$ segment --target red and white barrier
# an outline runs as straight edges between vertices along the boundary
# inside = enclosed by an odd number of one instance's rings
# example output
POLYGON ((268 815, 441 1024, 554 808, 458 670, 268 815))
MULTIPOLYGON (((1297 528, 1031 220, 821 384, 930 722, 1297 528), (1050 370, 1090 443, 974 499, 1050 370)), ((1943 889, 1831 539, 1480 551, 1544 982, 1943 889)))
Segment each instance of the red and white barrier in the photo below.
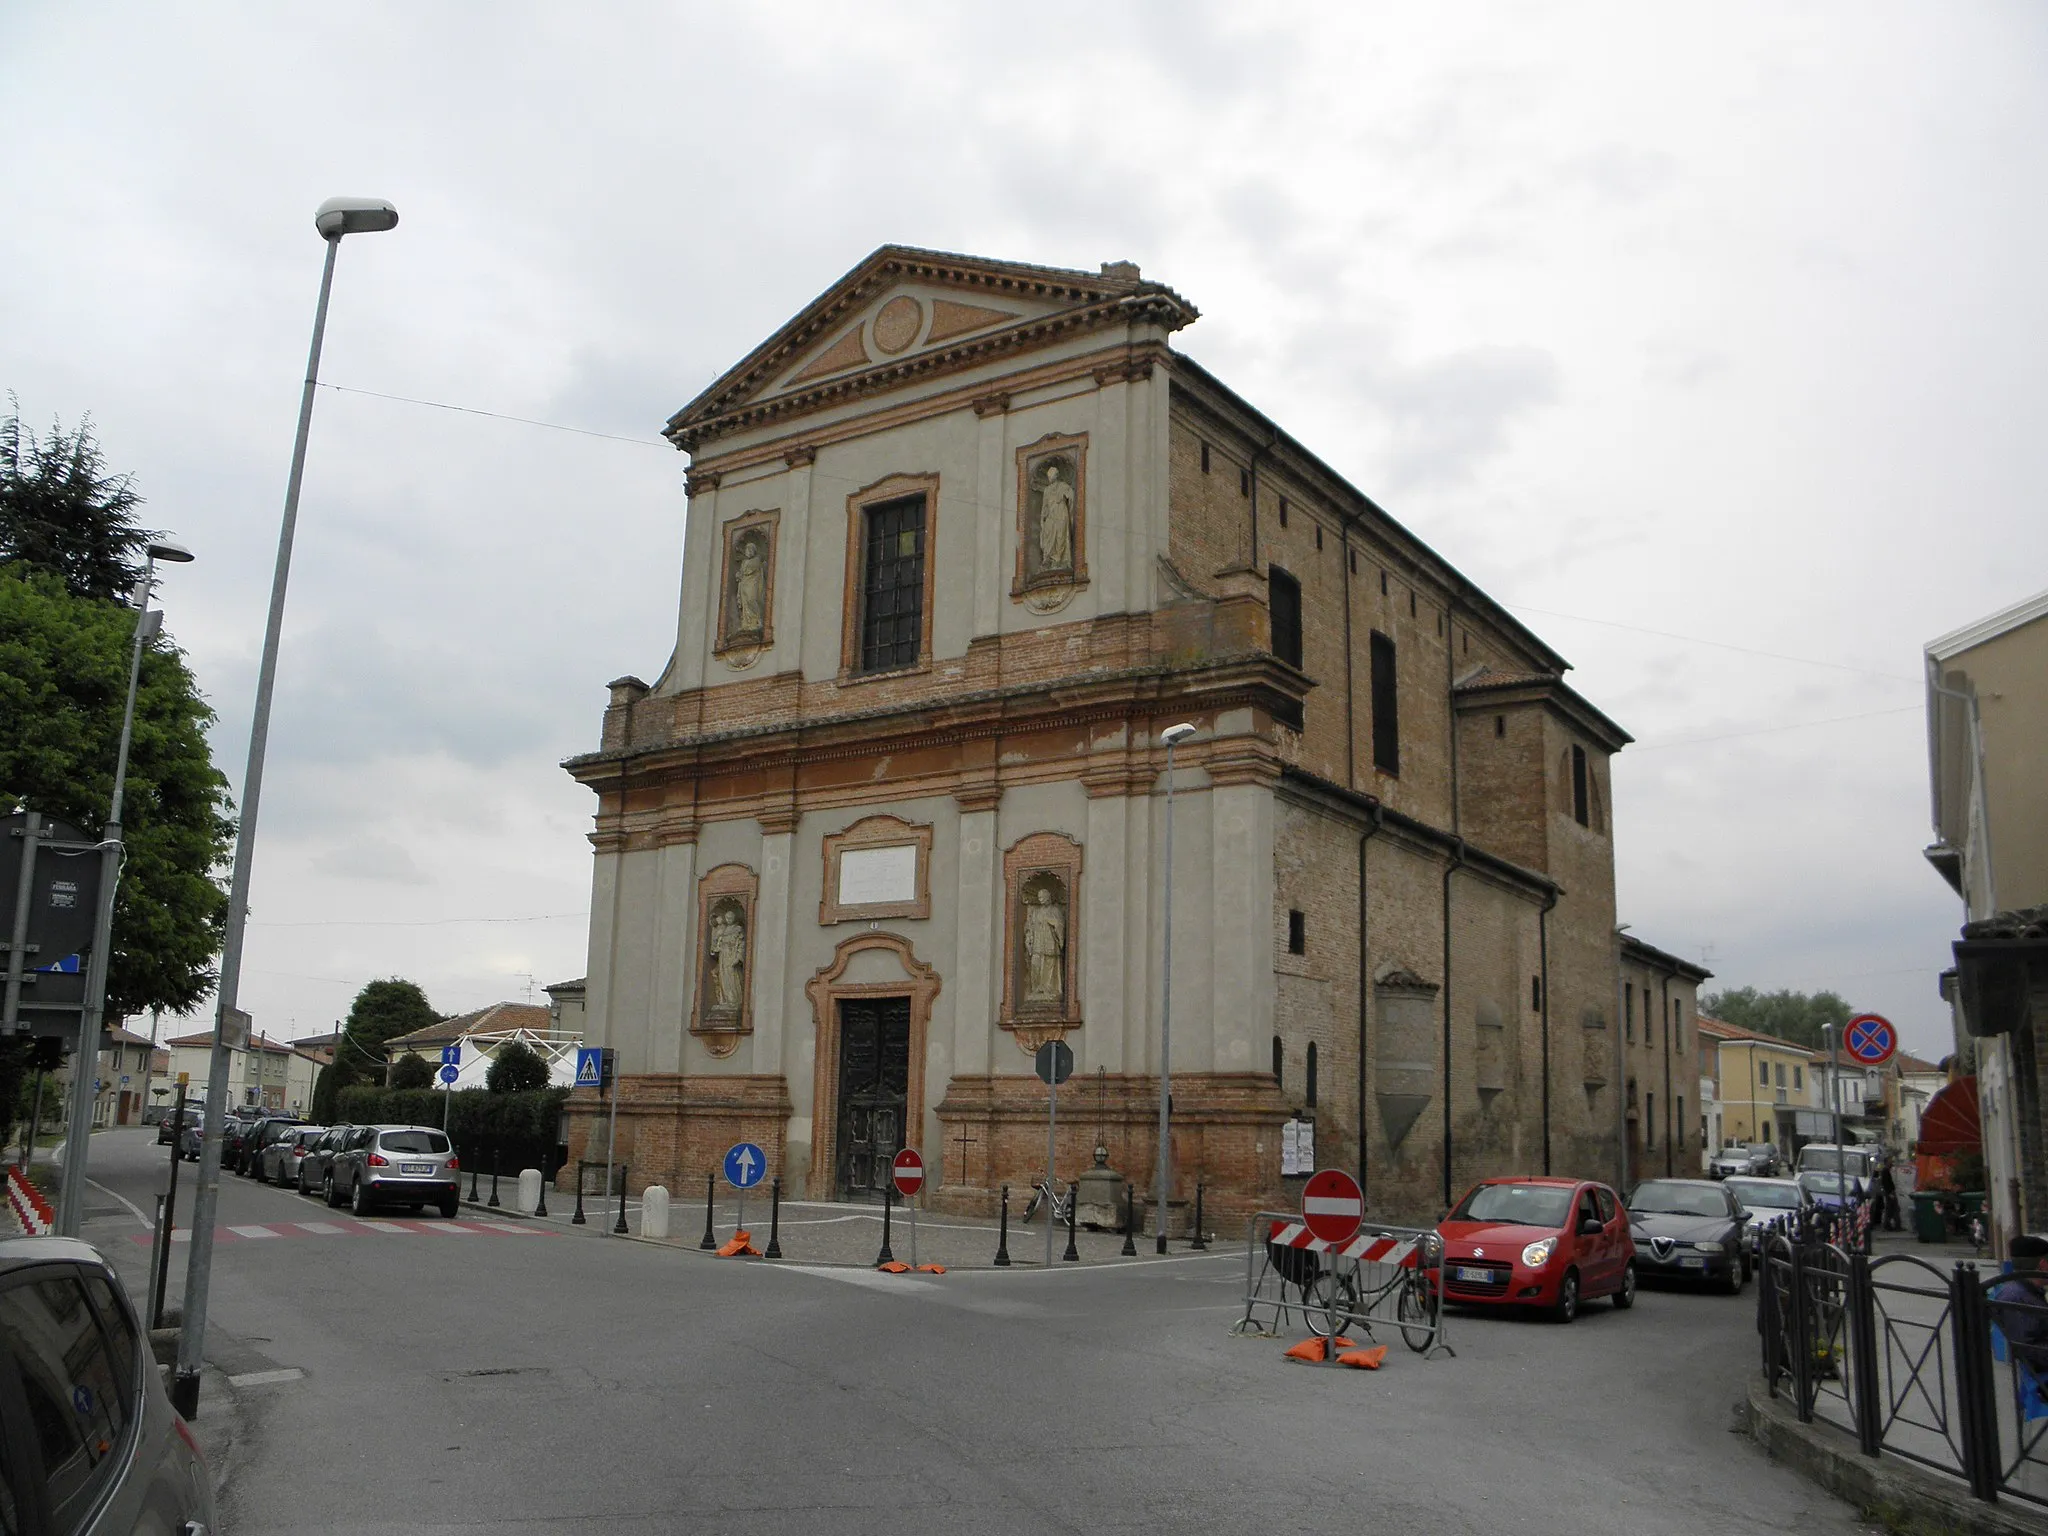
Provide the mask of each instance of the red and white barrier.
POLYGON ((1270 1224, 1268 1241, 1278 1247, 1306 1250, 1361 1262, 1413 1268, 1417 1262, 1418 1246, 1413 1240, 1382 1234, 1360 1233, 1345 1244, 1335 1245, 1316 1238, 1301 1221, 1274 1220, 1270 1224))
POLYGON ((54 1230, 55 1212, 45 1199, 26 1179, 17 1167, 9 1165, 6 1170, 7 1192, 10 1206, 27 1235, 47 1235, 54 1230))

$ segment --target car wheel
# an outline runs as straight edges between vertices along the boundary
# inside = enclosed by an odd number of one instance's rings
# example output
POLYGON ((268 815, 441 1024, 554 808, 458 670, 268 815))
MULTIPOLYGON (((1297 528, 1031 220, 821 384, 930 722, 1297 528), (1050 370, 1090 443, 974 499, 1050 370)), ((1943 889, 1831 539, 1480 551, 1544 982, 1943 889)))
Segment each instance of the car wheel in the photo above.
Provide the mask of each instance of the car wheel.
POLYGON ((1561 1324, 1569 1324, 1575 1320, 1579 1306, 1579 1277, 1575 1270, 1566 1272, 1560 1284, 1558 1300, 1550 1310, 1552 1320, 1561 1324))
POLYGON ((359 1177, 353 1183, 350 1204, 353 1214, 359 1217, 366 1217, 372 1214, 372 1203, 370 1193, 359 1177))
POLYGON ((326 1205, 330 1208, 338 1208, 341 1203, 331 1170, 323 1177, 323 1198, 326 1205))
POLYGON ((302 1197, 308 1195, 309 1191, 305 1178, 305 1173, 303 1167, 298 1171, 297 1182, 297 1193, 302 1197))
POLYGON ((441 1201, 438 1207, 442 1216, 446 1219, 453 1219, 458 1215, 459 1203, 457 1199, 452 1196, 441 1201))
POLYGON ((1631 1261, 1625 1267, 1621 1283, 1611 1299, 1616 1310, 1627 1310, 1633 1306, 1635 1300, 1637 1287, 1637 1274, 1635 1265, 1631 1261))
POLYGON ((1740 1295, 1747 1279, 1747 1269, 1746 1262, 1733 1262, 1728 1267, 1724 1282, 1726 1293, 1732 1296, 1740 1295))

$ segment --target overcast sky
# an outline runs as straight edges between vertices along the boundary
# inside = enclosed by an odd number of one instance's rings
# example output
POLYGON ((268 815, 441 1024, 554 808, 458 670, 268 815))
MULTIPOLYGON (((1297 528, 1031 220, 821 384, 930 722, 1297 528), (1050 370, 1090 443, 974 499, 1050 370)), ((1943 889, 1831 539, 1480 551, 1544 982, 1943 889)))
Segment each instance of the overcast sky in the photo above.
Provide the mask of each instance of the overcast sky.
POLYGON ((2048 586, 2043 272, 2048 270, 2048 10, 2036 4, 1118 6, 74 5, 20 0, 0 8, 0 140, 11 145, 0 244, 0 383, 39 427, 92 413, 111 464, 134 472, 148 516, 200 555, 164 581, 167 620, 218 712, 217 758, 239 784, 268 582, 321 256, 310 213, 331 193, 388 196, 403 212, 397 232, 344 242, 322 374, 329 383, 615 434, 622 442, 325 390, 316 410, 261 821, 243 1002, 272 1033, 326 1030, 370 976, 411 975, 450 1013, 582 974, 592 800, 557 764, 594 744, 610 677, 659 674, 674 630, 685 459, 655 437, 663 419, 876 245, 894 241, 1077 268, 1130 258, 1204 311, 1176 340, 1495 594, 1575 663, 1574 684, 1639 738, 1614 768, 1620 911, 1641 938, 1709 964, 1723 984, 1835 989, 1900 1021, 1911 1046, 1938 1055, 1947 1031, 1935 984, 1961 913, 1918 852, 1930 838, 1918 651, 1927 639, 2048 586))

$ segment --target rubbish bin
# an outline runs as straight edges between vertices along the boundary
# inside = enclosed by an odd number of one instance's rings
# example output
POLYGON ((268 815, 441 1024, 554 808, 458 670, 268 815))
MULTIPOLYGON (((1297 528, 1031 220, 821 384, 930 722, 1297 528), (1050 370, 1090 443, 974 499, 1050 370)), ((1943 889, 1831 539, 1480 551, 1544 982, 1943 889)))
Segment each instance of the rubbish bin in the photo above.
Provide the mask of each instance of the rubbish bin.
POLYGON ((1912 1192, 1914 1233, 1917 1241, 1925 1243, 1938 1243, 1946 1240, 1946 1225, 1935 1205, 1944 1192, 1933 1190, 1916 1190, 1912 1192))

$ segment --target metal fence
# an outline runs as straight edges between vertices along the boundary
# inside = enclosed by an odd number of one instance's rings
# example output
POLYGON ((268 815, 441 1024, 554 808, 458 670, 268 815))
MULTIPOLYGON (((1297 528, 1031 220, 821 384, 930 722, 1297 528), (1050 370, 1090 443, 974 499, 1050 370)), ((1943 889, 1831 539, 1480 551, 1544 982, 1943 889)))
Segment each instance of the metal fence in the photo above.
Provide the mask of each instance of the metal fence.
POLYGON ((2048 1506, 2048 1273, 2035 1282, 1957 1261, 1948 1274, 1914 1254, 1871 1257, 1850 1223, 1808 1221, 1767 1232, 1759 1255, 1758 1322, 1765 1374, 1772 1396, 1789 1399, 1800 1421, 1829 1423, 1855 1439, 1864 1455, 1894 1455, 1964 1482, 1975 1497, 1989 1501, 2005 1495, 2048 1506))
POLYGON ((1254 1214, 1247 1226, 1244 1314, 1232 1327, 1232 1334, 1274 1337, 1291 1316, 1310 1332, 1327 1337, 1352 1329, 1374 1337, 1375 1326, 1394 1329, 1409 1348, 1427 1357, 1452 1351, 1445 1339, 1445 1314, 1435 1277, 1442 1251, 1440 1238, 1430 1230, 1377 1226, 1364 1229, 1343 1245, 1330 1244, 1308 1234, 1297 1214, 1262 1211, 1254 1214))

